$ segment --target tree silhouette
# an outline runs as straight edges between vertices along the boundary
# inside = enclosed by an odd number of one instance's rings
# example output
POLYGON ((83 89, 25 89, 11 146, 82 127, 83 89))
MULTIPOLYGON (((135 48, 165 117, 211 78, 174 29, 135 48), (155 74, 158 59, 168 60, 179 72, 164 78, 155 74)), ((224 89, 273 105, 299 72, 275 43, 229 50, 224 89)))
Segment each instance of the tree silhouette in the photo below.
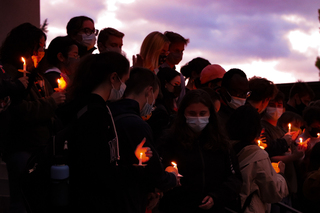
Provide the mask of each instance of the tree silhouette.
MULTIPOLYGON (((320 78, 320 57, 318 56, 316 60, 315 66, 319 69, 319 80, 320 78)), ((318 17, 320 23, 320 9, 318 9, 318 12, 319 16, 318 17)))

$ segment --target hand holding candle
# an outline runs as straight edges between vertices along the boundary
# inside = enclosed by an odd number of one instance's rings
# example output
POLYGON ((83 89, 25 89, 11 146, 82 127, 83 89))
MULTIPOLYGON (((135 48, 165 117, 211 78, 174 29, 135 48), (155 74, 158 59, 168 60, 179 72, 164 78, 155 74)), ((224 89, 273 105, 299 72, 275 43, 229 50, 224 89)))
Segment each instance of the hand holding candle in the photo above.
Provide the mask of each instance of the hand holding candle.
POLYGON ((275 163, 277 162, 272 162, 272 165, 274 169, 276 172, 277 173, 281 172, 280 171, 279 165, 280 161, 279 162, 275 163))
POLYGON ((276 173, 280 173, 284 174, 285 170, 285 164, 281 161, 277 162, 272 162, 272 165, 274 169, 276 172, 276 173))
POLYGON ((307 149, 308 145, 308 143, 310 140, 310 138, 309 138, 304 141, 303 142, 303 138, 300 137, 299 140, 298 145, 304 148, 305 149, 307 149))
POLYGON ((258 140, 257 143, 257 144, 261 149, 265 149, 267 146, 267 144, 262 142, 260 141, 262 140, 258 140))
MULTIPOLYGON (((139 166, 143 166, 142 162, 143 163, 146 162, 150 159, 149 158, 146 153, 150 156, 150 148, 148 147, 143 147, 144 143, 146 142, 146 138, 143 138, 143 139, 140 144, 139 143, 135 151, 135 155, 139 161, 139 166)), ((151 154, 152 156, 152 151, 151 154)))
POLYGON ((57 78, 58 88, 55 88, 55 91, 61 92, 61 91, 65 90, 65 89, 67 85, 65 79, 61 76, 60 80, 59 78, 58 80, 57 78))

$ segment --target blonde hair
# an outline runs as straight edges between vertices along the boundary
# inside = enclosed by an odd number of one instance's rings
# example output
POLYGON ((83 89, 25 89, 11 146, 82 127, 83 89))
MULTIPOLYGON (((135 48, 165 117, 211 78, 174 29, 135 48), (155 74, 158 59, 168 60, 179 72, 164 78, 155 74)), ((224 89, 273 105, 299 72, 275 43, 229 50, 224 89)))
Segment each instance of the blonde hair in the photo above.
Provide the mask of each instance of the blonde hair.
POLYGON ((141 47, 140 52, 140 56, 144 59, 143 62, 143 67, 151 70, 154 71, 159 65, 158 63, 159 57, 163 48, 166 43, 170 43, 166 36, 158 31, 154 31, 147 35, 143 41, 141 47))

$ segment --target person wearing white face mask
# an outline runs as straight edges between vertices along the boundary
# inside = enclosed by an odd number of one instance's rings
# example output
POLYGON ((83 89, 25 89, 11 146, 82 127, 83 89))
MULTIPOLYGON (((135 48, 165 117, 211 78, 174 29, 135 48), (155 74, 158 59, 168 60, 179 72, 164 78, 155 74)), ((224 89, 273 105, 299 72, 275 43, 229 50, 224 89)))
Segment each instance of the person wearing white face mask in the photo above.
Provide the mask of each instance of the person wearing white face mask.
POLYGON ((96 35, 97 37, 99 31, 95 29, 94 22, 91 18, 84 16, 78 16, 70 19, 67 25, 67 33, 69 37, 76 41, 77 45, 79 49, 79 56, 81 57, 85 55, 90 54, 96 49, 94 46, 96 42, 96 35))
MULTIPOLYGON (((250 95, 248 80, 246 75, 243 71, 239 69, 233 68, 226 72, 223 76, 221 84, 221 87, 219 91, 221 98, 221 107, 218 113, 220 124, 224 127, 228 119, 233 112, 239 107, 245 104, 247 99, 250 95)), ((224 132, 224 128, 223 129, 224 132)))
POLYGON ((68 141, 70 176, 70 208, 77 212, 104 212, 108 211, 115 212, 118 206, 118 201, 114 196, 116 189, 115 187, 117 180, 114 176, 117 163, 120 159, 118 138, 111 112, 106 103, 110 95, 113 85, 119 84, 119 78, 129 73, 129 62, 123 55, 113 52, 109 52, 101 54, 90 54, 81 61, 75 74, 73 83, 70 88, 69 96, 70 100, 66 105, 62 106, 57 115, 68 128, 71 123, 73 125, 72 134, 68 137, 68 141))
POLYGON ((196 212, 224 212, 224 207, 228 202, 232 202, 240 191, 242 182, 241 176, 236 158, 227 141, 225 141, 220 131, 217 117, 214 106, 208 93, 200 89, 190 91, 185 95, 181 102, 176 119, 168 133, 161 138, 159 144, 159 150, 165 166, 170 166, 172 161, 176 163, 180 173, 183 177, 181 179, 181 186, 165 193, 159 204, 159 210, 162 212, 183 212, 187 213, 196 212))
MULTIPOLYGON (((285 132, 281 127, 277 126, 277 122, 279 118, 283 113, 284 109, 283 102, 284 104, 284 95, 280 90, 275 97, 269 101, 269 103, 265 110, 262 114, 261 125, 264 129, 263 137, 265 137, 265 142, 268 146, 264 149, 269 155, 272 162, 276 162, 283 161, 286 165, 284 175, 286 178, 290 194, 293 194, 297 192, 297 182, 296 173, 293 162, 299 159, 303 156, 303 151, 297 149, 297 146, 290 146, 293 140, 292 135, 285 132)), ((282 202, 288 205, 291 205, 291 196, 285 198, 282 202)), ((272 213, 280 212, 278 206, 272 204, 272 213)), ((293 133, 293 131, 290 132, 293 133)))
POLYGON ((115 101, 121 99, 123 95, 126 88, 126 84, 124 83, 129 77, 129 73, 125 75, 124 75, 121 80, 117 75, 115 78, 115 82, 116 83, 112 84, 112 89, 110 93, 109 99, 107 100, 111 101, 115 101))
POLYGON ((119 166, 128 168, 127 173, 118 177, 120 185, 117 185, 118 190, 115 197, 123 203, 119 207, 119 212, 135 212, 144 213, 147 207, 152 208, 150 205, 146 205, 148 194, 153 192, 152 189, 166 190, 176 186, 177 182, 177 178, 174 174, 166 172, 162 166, 159 156, 154 146, 152 130, 148 124, 143 120, 141 116, 148 116, 152 112, 155 101, 159 93, 160 83, 155 74, 146 68, 137 67, 130 70, 130 76, 126 84, 127 86, 122 99, 111 103, 109 105, 113 115, 119 138, 120 156, 119 166), (138 164, 139 160, 135 155, 135 149, 141 142, 145 137, 145 142, 144 147, 149 147, 154 155, 146 162, 142 162, 146 165, 144 169, 141 167, 134 167, 133 164, 138 164))

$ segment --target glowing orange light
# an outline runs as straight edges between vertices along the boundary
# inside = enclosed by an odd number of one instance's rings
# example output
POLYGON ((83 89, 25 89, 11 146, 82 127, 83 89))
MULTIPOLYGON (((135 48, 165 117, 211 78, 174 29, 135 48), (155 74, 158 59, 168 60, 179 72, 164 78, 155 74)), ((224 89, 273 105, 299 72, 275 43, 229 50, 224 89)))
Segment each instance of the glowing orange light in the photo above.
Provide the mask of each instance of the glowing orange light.
POLYGON ((291 123, 289 123, 288 126, 288 132, 291 133, 291 123))
POLYGON ((146 139, 145 137, 142 141, 137 147, 135 151, 135 155, 137 158, 138 160, 139 158, 139 165, 143 165, 142 164, 142 163, 147 162, 149 159, 150 158, 145 155, 147 154, 145 154, 148 149, 149 148, 143 147, 143 146, 146 141, 146 139), (141 164, 140 163, 141 160, 141 164))
POLYGON ((25 77, 26 75, 26 61, 24 57, 21 57, 21 59, 23 62, 23 74, 24 72, 23 76, 25 77))
POLYGON ((23 60, 24 66, 26 63, 26 59, 25 61, 24 57, 21 57, 22 62, 23 60))
POLYGON ((279 163, 280 162, 274 163, 276 162, 272 162, 272 165, 273 167, 277 174, 278 173, 280 172, 279 163))
POLYGON ((174 162, 171 162, 171 163, 175 169, 178 169, 177 166, 178 165, 174 162))
POLYGON ((259 140, 257 142, 258 146, 262 149, 265 149, 267 146, 267 144, 262 142, 259 140))
POLYGON ((58 87, 59 90, 64 90, 66 88, 67 84, 64 78, 62 77, 59 79, 57 79, 58 87))

